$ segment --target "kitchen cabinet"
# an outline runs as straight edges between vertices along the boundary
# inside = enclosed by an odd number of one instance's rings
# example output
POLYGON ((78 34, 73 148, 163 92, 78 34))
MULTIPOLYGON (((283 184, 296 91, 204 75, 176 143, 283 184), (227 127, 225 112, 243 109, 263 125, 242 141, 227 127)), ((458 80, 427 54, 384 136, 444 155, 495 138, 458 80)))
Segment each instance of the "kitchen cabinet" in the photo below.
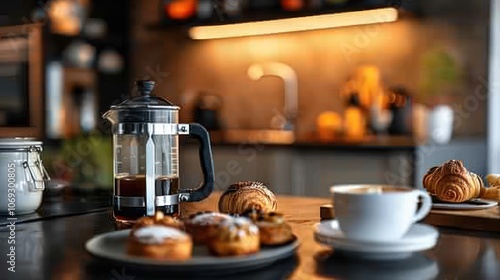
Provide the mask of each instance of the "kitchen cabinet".
POLYGON ((406 150, 396 151, 389 151, 385 150, 375 151, 358 151, 354 150, 338 151, 311 150, 307 151, 299 150, 295 153, 294 162, 294 180, 293 194, 297 195, 314 196, 324 197, 329 195, 329 189, 332 185, 339 184, 350 184, 355 183, 385 184, 412 185, 412 153, 406 150))
MULTIPOLYGON (((375 145, 360 146, 352 145, 314 145, 310 143, 306 145, 296 144, 287 145, 257 144, 213 144, 213 153, 216 181, 215 190, 224 190, 233 182, 249 180, 256 180, 266 182, 273 191, 279 194, 284 194, 325 197, 329 196, 329 187, 336 184, 368 183, 375 184, 391 184, 411 186, 422 189, 422 177, 430 168, 451 159, 462 160, 467 169, 482 176, 486 176, 486 144, 484 139, 456 139, 446 145, 439 145, 420 143, 412 145, 391 146, 375 145)), ((198 156, 198 147, 193 144, 183 144, 180 148, 180 171, 181 187, 186 188, 193 188, 201 184, 202 176, 198 156)))
POLYGON ((23 24, 25 25, 6 26, 0 27, 0 85, 1 89, 0 94, 0 133, 2 137, 30 137, 41 138, 43 135, 43 107, 39 104, 43 103, 42 73, 41 36, 41 26, 34 24, 23 24))
MULTIPOLYGON (((407 151, 357 151, 356 149, 336 150, 309 148, 298 148, 293 146, 279 145, 242 144, 238 145, 213 145, 213 152, 215 175, 215 190, 225 190, 231 183, 239 181, 253 180, 265 182, 275 192, 281 194, 316 196, 329 196, 329 186, 334 184, 355 183, 393 183, 411 185, 413 180, 411 167, 412 153, 407 151)), ((202 177, 198 157, 198 148, 194 145, 182 145, 180 153, 180 179, 182 188, 193 188, 201 183, 202 177)))
MULTIPOLYGON (((282 194, 293 194, 293 177, 290 175, 294 173, 293 166, 293 161, 294 151, 288 147, 277 147, 254 144, 243 144, 239 145, 219 146, 213 146, 213 153, 215 173, 215 190, 224 190, 232 183, 239 181, 246 181, 250 180, 266 182, 274 192, 282 194)), ((195 145, 183 145, 180 150, 180 179, 182 188, 193 188, 198 186, 202 181, 201 169, 199 165, 198 152, 198 147, 195 145)))

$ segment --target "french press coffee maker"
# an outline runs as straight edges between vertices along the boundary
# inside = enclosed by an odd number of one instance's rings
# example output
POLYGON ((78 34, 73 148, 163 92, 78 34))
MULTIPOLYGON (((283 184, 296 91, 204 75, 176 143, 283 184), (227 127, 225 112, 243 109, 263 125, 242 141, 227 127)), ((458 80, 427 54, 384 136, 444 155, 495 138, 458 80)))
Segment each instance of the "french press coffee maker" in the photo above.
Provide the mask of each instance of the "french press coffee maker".
POLYGON ((199 124, 178 124, 178 112, 180 108, 162 97, 151 96, 156 82, 147 80, 136 81, 140 95, 129 99, 117 105, 113 105, 102 117, 111 122, 112 126, 114 158, 113 217, 118 222, 131 223, 143 216, 152 216, 157 211, 161 211, 165 214, 175 216, 179 213, 179 202, 193 202, 202 200, 210 195, 214 187, 214 174, 213 161, 209 134, 205 128, 199 124), (178 135, 188 135, 198 140, 200 144, 200 149, 199 153, 204 180, 203 184, 198 189, 179 190, 179 146, 178 135))

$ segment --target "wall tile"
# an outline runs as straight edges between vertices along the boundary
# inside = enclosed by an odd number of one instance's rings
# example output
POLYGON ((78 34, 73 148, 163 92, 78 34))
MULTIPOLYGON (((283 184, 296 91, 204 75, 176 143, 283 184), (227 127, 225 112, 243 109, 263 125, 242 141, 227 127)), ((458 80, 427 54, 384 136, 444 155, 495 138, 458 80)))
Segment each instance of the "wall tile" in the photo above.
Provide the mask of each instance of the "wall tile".
MULTIPOLYGON (((287 63, 297 71, 299 86, 299 110, 298 129, 302 134, 314 131, 315 118, 326 109, 342 113, 344 102, 339 95, 340 88, 358 66, 366 64, 376 65, 381 71, 386 87, 401 85, 409 89, 416 99, 430 103, 433 98, 425 97, 419 88, 419 57, 427 50, 440 45, 452 53, 464 71, 464 82, 452 90, 450 100, 458 109, 465 106, 482 78, 487 78, 488 44, 488 6, 480 1, 458 1, 465 6, 456 8, 456 1, 446 0, 438 4, 424 3, 424 18, 406 18, 394 23, 361 26, 267 36, 205 41, 192 41, 181 31, 162 31, 148 29, 147 25, 157 20, 154 7, 158 7, 157 1, 134 2, 132 17, 133 23, 133 48, 131 76, 137 78, 151 76, 150 69, 157 69, 169 75, 160 77, 158 92, 183 107, 181 114, 182 120, 190 120, 194 96, 200 91, 209 91, 222 95, 224 105, 222 115, 227 128, 265 128, 276 111, 283 108, 283 85, 279 79, 267 77, 257 81, 250 80, 246 74, 248 66, 255 62, 276 61, 287 63)), ((485 131, 485 102, 478 99, 478 106, 461 116, 463 120, 456 130, 456 135, 483 135, 485 131)))

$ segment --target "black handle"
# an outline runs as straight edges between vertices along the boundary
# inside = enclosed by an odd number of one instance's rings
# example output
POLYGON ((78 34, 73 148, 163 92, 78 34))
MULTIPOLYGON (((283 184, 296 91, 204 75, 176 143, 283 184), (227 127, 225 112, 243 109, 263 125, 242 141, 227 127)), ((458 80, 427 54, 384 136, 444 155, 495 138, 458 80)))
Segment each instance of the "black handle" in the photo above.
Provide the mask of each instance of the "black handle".
POLYGON ((182 191, 188 193, 187 202, 191 202, 200 201, 206 198, 213 192, 215 179, 213 160, 209 133, 202 125, 195 123, 191 123, 189 126, 189 135, 198 140, 200 144, 199 154, 202 171, 203 173, 204 181, 200 187, 196 189, 192 189, 184 190, 182 191))

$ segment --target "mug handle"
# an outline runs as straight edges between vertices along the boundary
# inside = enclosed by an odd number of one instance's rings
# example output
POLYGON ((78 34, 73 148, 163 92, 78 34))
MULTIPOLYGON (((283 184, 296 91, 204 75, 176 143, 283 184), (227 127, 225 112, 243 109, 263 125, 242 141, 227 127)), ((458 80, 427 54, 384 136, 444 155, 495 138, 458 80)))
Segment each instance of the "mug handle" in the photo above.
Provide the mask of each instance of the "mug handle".
POLYGON ((421 190, 414 190, 418 197, 422 198, 422 205, 414 216, 412 222, 414 223, 424 218, 430 211, 432 207, 432 200, 430 196, 427 191, 421 190))
MULTIPOLYGON (((212 153, 209 133, 202 125, 195 123, 190 123, 189 126, 189 136, 195 138, 200 143, 199 156, 204 180, 201 186, 196 189, 192 189, 182 190, 182 193, 179 194, 179 202, 193 202, 200 201, 206 198, 213 192, 215 181, 213 158, 212 153)), ((184 125, 178 125, 181 126, 186 126, 184 125)))

